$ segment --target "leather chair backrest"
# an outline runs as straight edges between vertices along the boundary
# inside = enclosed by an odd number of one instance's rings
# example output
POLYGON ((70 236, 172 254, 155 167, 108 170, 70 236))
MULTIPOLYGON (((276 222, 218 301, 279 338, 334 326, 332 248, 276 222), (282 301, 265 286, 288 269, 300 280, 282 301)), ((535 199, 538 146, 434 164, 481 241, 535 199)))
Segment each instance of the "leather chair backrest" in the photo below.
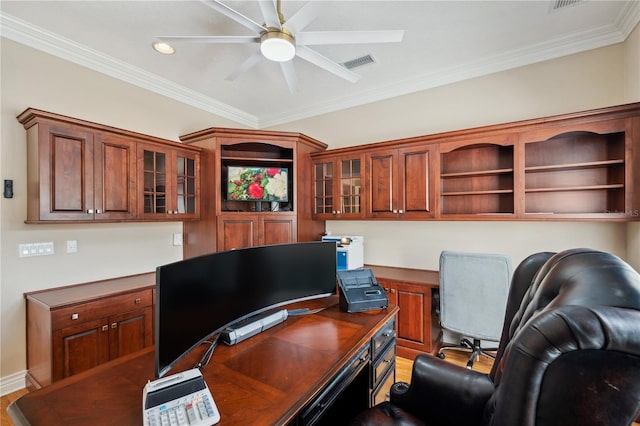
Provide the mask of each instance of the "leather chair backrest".
POLYGON ((486 407, 483 425, 514 425, 601 424, 605 425, 628 424, 638 415, 640 395, 640 275, 622 260, 611 254, 589 249, 572 249, 555 254, 539 268, 512 319, 506 341, 501 341, 501 358, 492 371, 496 390, 486 407))
POLYGON ((508 296, 504 322, 496 357, 490 375, 490 376, 495 383, 495 377, 499 370, 500 360, 511 337, 511 324, 522 303, 524 296, 530 287, 539 270, 546 261, 552 257, 555 253, 551 252, 539 252, 529 256, 522 261, 513 272, 511 283, 508 296))

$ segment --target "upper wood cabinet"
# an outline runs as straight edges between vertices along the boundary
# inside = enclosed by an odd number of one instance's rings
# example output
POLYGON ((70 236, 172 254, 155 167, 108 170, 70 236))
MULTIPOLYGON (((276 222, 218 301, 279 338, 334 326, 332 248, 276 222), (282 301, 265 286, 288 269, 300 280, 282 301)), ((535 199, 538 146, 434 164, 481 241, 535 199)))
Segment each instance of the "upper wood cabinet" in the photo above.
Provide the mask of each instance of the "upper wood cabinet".
POLYGON ((407 146, 391 149, 375 150, 366 153, 366 185, 367 191, 366 216, 371 218, 418 219, 435 217, 433 182, 435 176, 433 170, 433 152, 437 152, 437 146, 433 145, 417 146, 407 146))
POLYGON ((452 218, 456 216, 475 215, 486 217, 498 214, 504 218, 515 215, 514 166, 515 160, 514 137, 499 137, 492 138, 475 138, 468 140, 440 144, 440 217, 452 218))
POLYGON ((314 157, 314 171, 313 192, 314 200, 313 211, 314 217, 329 219, 351 219, 362 218, 364 214, 363 198, 366 191, 363 187, 364 163, 364 154, 337 157, 333 156, 324 157, 320 156, 314 157))
POLYGON ((605 219, 640 219, 639 201, 637 193, 640 176, 638 164, 640 145, 638 138, 640 134, 640 117, 634 117, 574 125, 558 126, 546 129, 539 129, 523 133, 521 137, 524 145, 524 196, 523 217, 605 219))
POLYGON ((199 221, 185 223, 183 228, 185 237, 183 252, 185 258, 219 251, 260 245, 320 240, 325 228, 325 222, 313 216, 311 188, 313 179, 313 166, 311 160, 311 153, 323 151, 327 145, 299 133, 216 128, 211 128, 179 137, 185 144, 202 148, 201 167, 203 183, 201 192, 202 208, 199 221), (229 171, 231 167, 287 169, 287 181, 288 201, 262 202, 239 200, 229 194, 229 171))
POLYGON ((178 218, 183 219, 193 219, 199 217, 199 184, 197 173, 199 169, 199 155, 191 151, 178 149, 168 149, 164 147, 147 144, 138 144, 138 181, 141 185, 138 209, 142 218, 151 219, 169 220, 178 218))
POLYGON ((464 220, 561 220, 640 221, 640 108, 640 102, 588 111, 443 133, 332 150, 313 156, 316 169, 314 188, 317 215, 329 219, 344 219, 359 218, 332 214, 340 189, 333 181, 340 161, 364 155, 365 165, 360 192, 366 219, 464 220))
POLYGON ((17 117, 27 131, 27 223, 39 223, 77 221, 83 222, 92 221, 176 220, 197 219, 199 212, 199 149, 144 135, 33 109, 28 109, 17 117), (155 170, 153 187, 145 186, 145 152, 159 153, 152 167, 159 167, 163 161, 164 171, 155 170))

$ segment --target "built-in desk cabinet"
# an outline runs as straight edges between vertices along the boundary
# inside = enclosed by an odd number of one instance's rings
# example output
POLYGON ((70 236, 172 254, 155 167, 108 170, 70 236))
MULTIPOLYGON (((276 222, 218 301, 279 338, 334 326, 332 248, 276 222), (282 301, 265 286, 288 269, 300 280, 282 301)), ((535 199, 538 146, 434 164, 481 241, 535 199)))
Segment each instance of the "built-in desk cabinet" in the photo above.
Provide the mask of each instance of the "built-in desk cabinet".
POLYGON ((437 296, 439 289, 439 280, 437 271, 432 271, 371 265, 364 265, 368 268, 371 268, 377 280, 388 296, 390 304, 397 305, 399 309, 396 322, 396 329, 397 355, 411 360, 421 353, 432 353, 437 346, 441 336, 441 329, 437 313, 439 301, 437 296))
POLYGON ((153 345, 155 274, 151 273, 33 292, 25 294, 27 318, 27 386, 31 389, 40 388, 62 379, 82 372, 103 363, 153 345))
POLYGON ((159 220, 164 221, 197 219, 199 215, 199 149, 174 142, 30 108, 18 116, 19 122, 23 124, 27 132, 27 223, 76 222, 107 222, 159 220), (149 181, 149 169, 144 168, 149 162, 147 153, 159 153, 152 160, 155 173, 149 181))

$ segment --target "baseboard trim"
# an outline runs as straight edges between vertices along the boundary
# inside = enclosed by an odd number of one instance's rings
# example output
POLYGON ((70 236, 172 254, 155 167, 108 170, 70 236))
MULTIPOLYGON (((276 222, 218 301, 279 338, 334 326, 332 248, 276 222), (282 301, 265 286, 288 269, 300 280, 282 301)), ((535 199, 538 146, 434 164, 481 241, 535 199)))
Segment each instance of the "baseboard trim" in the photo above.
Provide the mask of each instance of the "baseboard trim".
POLYGON ((10 393, 26 388, 26 375, 27 371, 25 370, 0 378, 0 396, 4 396, 10 393))

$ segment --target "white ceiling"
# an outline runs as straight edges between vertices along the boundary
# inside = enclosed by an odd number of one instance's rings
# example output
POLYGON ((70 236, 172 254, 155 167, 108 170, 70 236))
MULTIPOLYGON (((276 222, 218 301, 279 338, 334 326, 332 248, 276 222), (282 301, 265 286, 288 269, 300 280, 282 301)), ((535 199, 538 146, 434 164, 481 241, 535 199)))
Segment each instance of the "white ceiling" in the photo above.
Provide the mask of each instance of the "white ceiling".
MULTIPOLYGON (((318 46, 312 48, 335 62, 341 63, 370 54, 376 62, 352 70, 362 76, 358 82, 351 83, 299 58, 292 60, 298 81, 297 91, 290 93, 278 63, 264 60, 233 81, 224 80, 258 49, 258 44, 214 44, 188 43, 174 44, 178 52, 170 56, 158 54, 151 47, 160 35, 255 35, 250 30, 207 6, 204 1, 55 1, 1 0, 0 28, 2 36, 197 107, 254 128, 264 128, 422 90, 495 72, 622 42, 640 21, 640 1, 548 0, 489 1, 355 0, 330 1, 320 0, 319 15, 304 31, 361 30, 404 30, 404 39, 398 43, 318 46), (569 4, 555 9, 557 3, 569 4)), ((257 0, 223 2, 256 22, 264 22, 257 0)), ((282 11, 285 18, 293 16, 307 1, 282 0, 282 11)))

